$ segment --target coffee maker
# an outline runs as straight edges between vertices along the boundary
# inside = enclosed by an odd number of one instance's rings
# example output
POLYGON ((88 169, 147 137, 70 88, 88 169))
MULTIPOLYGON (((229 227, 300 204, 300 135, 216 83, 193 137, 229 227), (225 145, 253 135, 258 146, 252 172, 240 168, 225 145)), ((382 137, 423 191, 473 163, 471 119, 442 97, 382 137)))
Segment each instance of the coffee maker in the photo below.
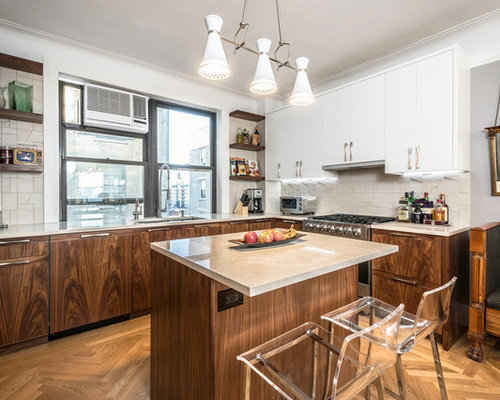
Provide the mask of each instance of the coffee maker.
POLYGON ((251 213, 263 213, 263 190, 261 189, 247 189, 246 192, 247 196, 249 196, 250 200, 248 208, 248 212, 251 213))

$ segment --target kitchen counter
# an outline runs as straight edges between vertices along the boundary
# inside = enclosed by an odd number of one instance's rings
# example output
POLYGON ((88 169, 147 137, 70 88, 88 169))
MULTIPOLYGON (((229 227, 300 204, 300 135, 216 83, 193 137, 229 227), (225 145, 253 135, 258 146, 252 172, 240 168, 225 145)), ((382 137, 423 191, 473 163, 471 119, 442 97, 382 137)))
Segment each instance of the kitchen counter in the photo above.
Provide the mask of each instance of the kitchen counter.
POLYGON ((367 261, 399 251, 397 246, 312 233, 307 233, 304 237, 293 243, 259 249, 234 249, 236 245, 228 242, 236 234, 230 234, 153 243, 150 248, 206 276, 232 288, 248 296, 254 296, 367 261))
POLYGON ((408 233, 424 234, 447 237, 453 236, 460 233, 470 230, 470 225, 456 225, 442 226, 419 224, 396 222, 387 222, 379 224, 371 225, 371 228, 374 229, 396 231, 408 233))
POLYGON ((213 213, 211 214, 194 215, 202 219, 183 221, 163 222, 137 223, 131 219, 125 219, 113 223, 105 224, 101 222, 91 221, 83 221, 78 224, 73 224, 64 222, 56 223, 13 225, 4 230, 0 230, 0 239, 5 239, 21 237, 50 235, 85 232, 95 232, 107 230, 134 229, 186 225, 238 221, 248 221, 273 218, 280 219, 300 221, 310 216, 286 216, 275 214, 258 214, 245 216, 229 213, 213 213))

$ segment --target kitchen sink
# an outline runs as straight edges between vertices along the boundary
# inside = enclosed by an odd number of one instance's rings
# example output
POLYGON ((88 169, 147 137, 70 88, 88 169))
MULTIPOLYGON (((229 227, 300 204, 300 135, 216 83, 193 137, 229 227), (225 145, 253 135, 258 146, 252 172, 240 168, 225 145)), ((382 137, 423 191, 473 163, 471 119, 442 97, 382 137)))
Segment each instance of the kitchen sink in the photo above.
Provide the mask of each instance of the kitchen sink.
POLYGON ((154 223, 163 223, 170 222, 183 221, 200 220, 204 218, 192 216, 170 216, 172 217, 164 218, 159 218, 155 217, 140 219, 134 222, 141 224, 154 223))

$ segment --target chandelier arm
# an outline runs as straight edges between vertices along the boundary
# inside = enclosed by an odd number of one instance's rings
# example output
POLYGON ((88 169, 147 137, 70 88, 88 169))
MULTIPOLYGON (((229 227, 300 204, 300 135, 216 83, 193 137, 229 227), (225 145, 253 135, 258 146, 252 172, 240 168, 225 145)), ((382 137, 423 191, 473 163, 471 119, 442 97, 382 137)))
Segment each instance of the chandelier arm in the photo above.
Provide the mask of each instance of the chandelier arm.
MULTIPOLYGON (((241 45, 236 42, 235 41, 221 36, 221 39, 226 42, 232 45, 237 46, 253 54, 258 55, 260 54, 256 51, 244 45, 241 45)), ((278 59, 271 57, 269 57, 270 60, 279 65, 284 66, 295 71, 297 71, 297 67, 292 64, 288 62, 287 63, 283 63, 278 60, 278 59)))

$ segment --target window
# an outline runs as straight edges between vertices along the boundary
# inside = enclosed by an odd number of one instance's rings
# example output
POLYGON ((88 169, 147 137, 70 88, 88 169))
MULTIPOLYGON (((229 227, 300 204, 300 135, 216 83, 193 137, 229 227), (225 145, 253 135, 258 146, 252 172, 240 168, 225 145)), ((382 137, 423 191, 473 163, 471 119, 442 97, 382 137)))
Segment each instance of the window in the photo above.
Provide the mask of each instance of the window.
MULTIPOLYGON (((170 167, 170 199, 168 203, 169 215, 177 215, 183 212, 190 215, 197 214, 206 214, 215 211, 214 195, 215 191, 215 114, 199 110, 195 110, 158 102, 153 107, 156 120, 155 124, 157 141, 157 170, 166 162, 170 167)), ((167 174, 163 173, 162 191, 162 206, 164 209, 166 202, 167 174)))
POLYGON ((168 215, 187 214, 206 214, 215 211, 215 114, 206 111, 150 100, 150 132, 146 134, 125 132, 107 129, 99 129, 83 125, 82 110, 83 86, 61 82, 60 99, 61 126, 60 131, 61 164, 60 219, 73 225, 92 226, 114 223, 119 224, 125 219, 131 219, 136 197, 143 203, 144 217, 155 216, 159 208, 168 209, 168 215), (162 182, 159 186, 160 167, 167 162, 169 173, 164 169, 162 182), (170 190, 170 199, 166 205, 167 184, 170 190), (158 202, 161 192, 161 206, 158 202))

